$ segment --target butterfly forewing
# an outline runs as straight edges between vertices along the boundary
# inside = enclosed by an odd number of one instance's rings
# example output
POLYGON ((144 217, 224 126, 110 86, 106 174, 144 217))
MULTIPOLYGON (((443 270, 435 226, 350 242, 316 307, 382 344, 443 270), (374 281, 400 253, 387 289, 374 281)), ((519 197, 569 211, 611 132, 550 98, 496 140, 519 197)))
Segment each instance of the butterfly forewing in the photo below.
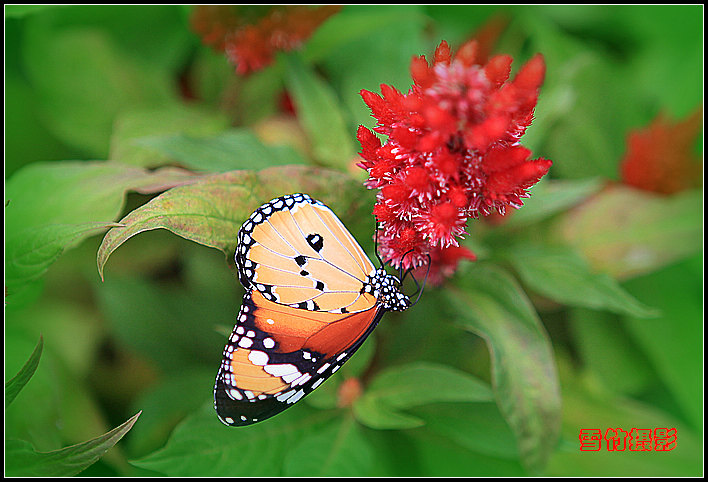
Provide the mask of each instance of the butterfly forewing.
POLYGON ((239 244, 236 255, 240 278, 246 288, 255 288, 270 300, 284 305, 299 305, 303 308, 315 311, 345 312, 364 311, 374 306, 376 299, 370 296, 362 296, 362 288, 367 276, 371 274, 374 267, 364 252, 332 211, 321 203, 302 193, 279 198, 265 204, 255 211, 239 232, 239 244))

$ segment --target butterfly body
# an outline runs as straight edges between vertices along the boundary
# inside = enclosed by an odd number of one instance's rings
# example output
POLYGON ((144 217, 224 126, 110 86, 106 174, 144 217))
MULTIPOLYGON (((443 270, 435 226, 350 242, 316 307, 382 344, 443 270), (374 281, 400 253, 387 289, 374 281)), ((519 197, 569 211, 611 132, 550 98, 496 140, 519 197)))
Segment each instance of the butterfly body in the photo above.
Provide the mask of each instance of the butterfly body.
POLYGON ((399 289, 400 281, 381 268, 376 269, 353 237, 328 207, 304 194, 290 194, 273 200, 259 207, 246 221, 239 232, 235 258, 239 279, 246 290, 236 324, 224 351, 214 390, 215 407, 220 420, 227 425, 248 425, 268 418, 291 406, 320 385, 349 359, 374 329, 385 312, 405 310, 411 303, 399 289))

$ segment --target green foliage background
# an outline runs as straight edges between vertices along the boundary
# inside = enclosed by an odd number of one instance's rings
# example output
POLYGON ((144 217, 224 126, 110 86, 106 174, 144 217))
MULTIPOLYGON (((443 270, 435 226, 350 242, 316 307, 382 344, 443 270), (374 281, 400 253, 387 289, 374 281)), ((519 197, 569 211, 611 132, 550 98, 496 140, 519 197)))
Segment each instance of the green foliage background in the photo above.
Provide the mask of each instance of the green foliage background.
POLYGON ((703 474, 702 189, 662 197, 615 185, 629 130, 647 126, 661 111, 678 120, 703 103, 703 6, 347 6, 323 25, 299 52, 279 56, 274 66, 245 79, 238 79, 224 57, 201 45, 188 23, 191 6, 16 6, 5 6, 5 283, 6 475, 181 476, 369 476, 522 476, 694 476, 703 474), (455 48, 492 16, 501 14, 510 20, 494 51, 513 55, 515 69, 537 52, 544 53, 548 70, 533 124, 521 142, 554 163, 549 177, 533 189, 533 197, 503 225, 472 222, 465 243, 480 256, 441 288, 427 287, 419 306, 402 314, 388 314, 369 341, 343 370, 300 404, 269 421, 239 430, 221 426, 211 406, 213 379, 242 294, 229 260, 240 224, 257 205, 287 192, 306 191, 328 203, 372 256, 373 194, 362 187, 363 173, 352 166, 357 156, 356 126, 374 124, 358 92, 389 83, 405 91, 410 86, 409 63, 412 55, 430 55, 443 38, 455 48), (580 452, 579 429, 676 427, 678 447, 670 452, 580 452), (351 407, 337 407, 338 387, 351 376, 360 380, 364 391, 351 407), (284 88, 292 95, 299 117, 288 117, 278 109, 284 88), (180 81, 190 84, 196 99, 187 100, 180 92, 180 81))

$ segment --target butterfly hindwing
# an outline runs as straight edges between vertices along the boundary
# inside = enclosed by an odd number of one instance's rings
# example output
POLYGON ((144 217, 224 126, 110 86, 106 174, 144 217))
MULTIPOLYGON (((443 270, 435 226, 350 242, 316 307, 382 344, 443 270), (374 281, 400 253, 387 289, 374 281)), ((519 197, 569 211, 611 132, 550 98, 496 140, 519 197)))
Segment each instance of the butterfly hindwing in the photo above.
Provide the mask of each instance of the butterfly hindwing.
POLYGON ((384 311, 375 307, 365 312, 342 315, 330 313, 312 312, 277 304, 266 299, 256 290, 245 294, 237 322, 224 352, 215 387, 215 407, 220 419, 227 425, 248 425, 270 417, 287 408, 315 389, 335 372, 349 359, 375 327, 384 311))

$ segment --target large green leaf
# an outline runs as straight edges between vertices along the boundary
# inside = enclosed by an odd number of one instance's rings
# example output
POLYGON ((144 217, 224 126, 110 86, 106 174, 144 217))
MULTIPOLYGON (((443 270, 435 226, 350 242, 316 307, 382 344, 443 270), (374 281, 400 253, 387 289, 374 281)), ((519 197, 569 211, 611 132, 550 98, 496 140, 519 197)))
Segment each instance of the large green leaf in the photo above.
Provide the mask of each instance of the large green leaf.
POLYGON ((8 182, 6 188, 6 282, 9 295, 19 291, 29 283, 37 280, 65 249, 75 246, 82 240, 111 226, 124 206, 126 191, 154 192, 191 181, 194 175, 185 171, 169 168, 151 172, 146 170, 108 162, 55 162, 32 164, 17 172, 8 182))
POLYGON ((315 63, 331 58, 334 53, 351 42, 361 40, 385 30, 393 28, 397 25, 413 20, 423 20, 423 15, 419 10, 402 8, 384 10, 380 8, 366 10, 360 6, 348 6, 343 8, 341 12, 331 17, 316 30, 303 48, 302 56, 308 63, 315 63))
POLYGON ((5 383, 5 407, 11 404, 22 389, 27 384, 38 367, 43 347, 43 337, 40 335, 39 341, 26 363, 16 375, 5 383))
POLYGON ((508 211, 509 215, 501 228, 512 228, 523 227, 542 220, 554 215, 578 204, 599 191, 604 183, 599 179, 594 178, 578 180, 560 180, 544 178, 529 190, 531 197, 523 200, 523 205, 521 209, 508 211))
POLYGON ((701 341, 704 335, 704 291, 703 256, 699 255, 658 271, 626 282, 625 287, 638 298, 652 303, 661 309, 661 317, 648 320, 627 315, 622 321, 624 326, 649 359, 651 365, 676 400, 676 409, 691 422, 695 430, 700 430, 704 419, 702 407, 704 371, 704 353, 701 341))
POLYGON ((530 471, 535 472, 542 470, 555 447, 559 431, 561 403, 555 360, 548 336, 525 294, 508 273, 492 265, 476 263, 473 268, 464 270, 458 278, 458 285, 448 288, 448 299, 457 310, 457 320, 462 327, 479 335, 487 342, 492 359, 492 380, 498 405, 517 438, 522 462, 530 471))
POLYGON ((574 373, 564 382, 563 391, 564 402, 563 419, 563 449, 555 452, 549 461, 547 474, 552 477, 700 477, 703 473, 703 454, 702 437, 696 434, 687 422, 649 404, 607 391, 592 390, 583 386, 581 377, 574 373), (637 451, 626 449, 622 451, 608 451, 605 441, 602 449, 595 452, 581 451, 579 444, 580 429, 600 429, 604 437, 608 429, 621 429, 629 433, 633 428, 677 428, 677 444, 675 449, 670 451, 637 451))
POLYGON ((14 440, 6 441, 5 454, 7 463, 5 468, 7 476, 52 477, 66 477, 76 475, 94 463, 104 455, 106 451, 115 445, 133 426, 140 414, 140 412, 121 425, 110 431, 94 439, 75 445, 51 452, 36 452, 29 442, 14 440))
POLYGON ((369 427, 379 429, 410 428, 424 425, 423 420, 399 411, 409 408, 442 401, 455 402, 479 402, 493 400, 493 394, 488 386, 469 374, 447 366, 424 362, 418 362, 387 369, 374 378, 363 396, 355 401, 354 410, 357 420, 369 427))
POLYGON ((149 167, 153 167, 165 164, 173 160, 168 154, 152 148, 143 142, 143 138, 162 138, 166 136, 194 136, 198 138, 217 134, 225 130, 228 126, 228 119, 223 114, 205 107, 186 104, 176 104, 155 108, 140 109, 123 112, 117 116, 111 136, 110 159, 127 164, 149 167))
MULTIPOLYGON (((570 311, 569 327, 584 367, 587 371, 585 375, 598 380, 608 391, 619 394, 640 396, 655 383, 654 371, 647 355, 632 338, 623 325, 619 316, 612 313, 586 309, 574 309, 570 311)), ((641 318, 641 323, 652 323, 654 319, 641 318)))
POLYGON ((625 134, 627 130, 641 120, 635 107, 638 101, 637 92, 630 84, 617 82, 617 77, 623 74, 622 64, 565 32, 555 24, 538 7, 524 7, 523 13, 515 17, 528 36, 530 53, 543 53, 547 68, 546 78, 541 90, 533 124, 522 138, 522 142, 536 152, 554 161, 552 172, 558 177, 577 179, 600 176, 613 179, 618 177, 617 164, 625 149, 625 134), (607 105, 613 105, 612 114, 608 115, 607 105))
POLYGON ((286 146, 266 146, 248 129, 233 129, 211 137, 198 137, 181 134, 161 136, 153 136, 136 139, 133 143, 155 152, 160 153, 162 157, 170 158, 191 169, 210 172, 222 172, 239 169, 261 169, 274 166, 293 164, 304 164, 305 160, 293 148, 286 146))
POLYGON ((149 69, 118 49, 113 41, 105 32, 84 27, 53 32, 51 36, 44 36, 43 26, 37 25, 28 39, 26 61, 30 78, 36 90, 41 110, 53 133, 67 143, 100 158, 105 158, 108 153, 109 141, 116 115, 124 109, 142 105, 162 105, 172 101, 172 92, 167 78, 158 70, 149 69))
POLYGON ((223 273, 215 273, 214 276, 225 275, 231 278, 232 293, 227 296, 216 297, 206 293, 202 294, 190 289, 121 276, 109 277, 106 282, 96 287, 96 297, 113 336, 119 342, 158 366, 166 373, 184 370, 198 363, 217 366, 223 345, 227 341, 213 329, 215 325, 232 323, 238 311, 239 300, 232 275, 223 262, 221 266, 223 273))
MULTIPOLYGON (((324 25, 322 34, 335 46, 321 62, 322 67, 326 72, 343 105, 346 106, 350 119, 348 127, 351 139, 359 124, 373 127, 377 121, 371 116, 371 112, 360 96, 360 90, 380 91, 381 83, 392 85, 400 90, 407 92, 411 85, 410 64, 412 57, 424 54, 431 60, 435 45, 430 45, 423 33, 428 25, 423 6, 418 5, 351 5, 344 8, 340 14, 332 18, 324 25), (356 29, 361 19, 368 16, 375 17, 368 25, 380 25, 364 35, 354 36, 347 38, 344 26, 349 25, 356 29), (341 29, 336 36, 332 31, 337 28, 337 24, 341 25, 341 29), (380 23, 395 19, 384 26, 380 23)), ((326 40, 313 36, 313 50, 319 49, 326 40)))
POLYGON ((607 273, 616 278, 625 278, 649 272, 699 252, 702 241, 702 194, 701 190, 685 191, 672 196, 659 195, 620 185, 613 185, 608 187, 586 202, 560 217, 553 229, 554 235, 578 249, 589 262, 594 270, 607 273))
POLYGON ((264 422, 241 428, 228 427, 220 423, 213 408, 213 402, 209 401, 198 411, 191 415, 176 427, 165 447, 139 460, 131 461, 134 465, 170 476, 236 477, 240 476, 261 477, 283 476, 283 467, 287 454, 301 441, 318 433, 324 423, 332 418, 333 413, 314 412, 305 405, 300 404, 264 422))
POLYGON ((571 249, 561 247, 517 246, 509 250, 507 257, 522 279, 531 289, 558 302, 574 306, 608 310, 617 313, 643 317, 657 316, 658 312, 643 304, 624 290, 617 281, 606 274, 593 272, 583 258, 571 249))
POLYGON ((358 202, 352 202, 359 184, 347 176, 338 172, 302 166, 285 166, 256 171, 232 171, 207 177, 191 185, 178 187, 166 192, 130 213, 120 221, 121 226, 111 229, 106 235, 99 249, 97 259, 99 272, 103 277, 103 268, 111 253, 131 237, 144 231, 162 228, 200 244, 218 249, 230 255, 235 247, 237 232, 243 222, 260 204, 278 196, 295 192, 305 192, 328 203, 333 210, 341 214, 357 208, 358 202))
POLYGON ((334 419, 328 422, 316 431, 308 433, 289 450, 284 460, 284 475, 292 477, 364 477, 372 475, 372 463, 375 455, 363 432, 362 427, 357 424, 353 417, 349 415, 334 419))
POLYGON ((286 80, 288 89, 292 96, 296 107, 296 111, 310 142, 314 159, 325 165, 341 169, 345 169, 355 156, 355 150, 353 144, 354 132, 349 131, 342 107, 333 89, 296 55, 282 56, 287 66, 286 80))
POLYGON ((474 452, 500 458, 518 460, 519 454, 517 443, 513 434, 494 401, 477 403, 473 405, 462 402, 454 402, 436 403, 409 409, 410 413, 425 421, 425 426, 417 430, 444 437, 474 452))

